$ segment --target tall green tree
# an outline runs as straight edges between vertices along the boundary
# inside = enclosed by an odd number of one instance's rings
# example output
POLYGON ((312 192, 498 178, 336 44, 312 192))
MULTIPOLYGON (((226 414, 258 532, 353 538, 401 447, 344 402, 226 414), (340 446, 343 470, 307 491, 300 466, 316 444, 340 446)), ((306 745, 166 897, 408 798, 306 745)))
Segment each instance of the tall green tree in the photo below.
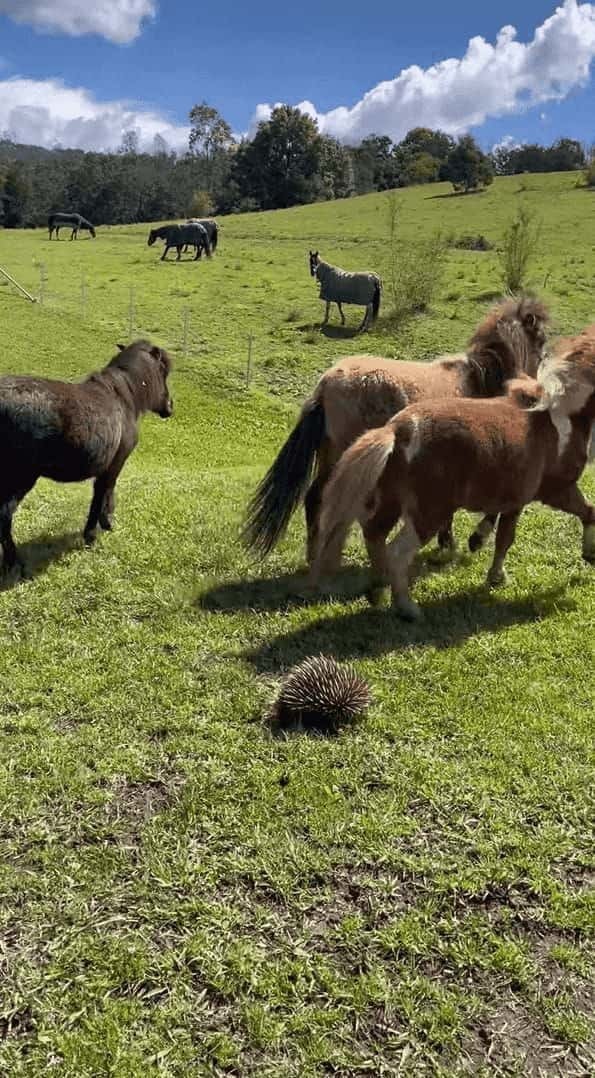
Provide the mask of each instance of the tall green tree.
POLYGON ((31 194, 31 183, 29 173, 21 163, 13 162, 7 169, 5 174, 2 199, 4 214, 3 223, 6 228, 15 228, 23 226, 26 222, 31 194))
POLYGON ((231 178, 237 186, 241 200, 254 200, 265 209, 289 207, 296 204, 312 202, 318 195, 324 156, 324 145, 315 121, 295 108, 284 105, 273 110, 270 120, 261 122, 253 139, 242 144, 235 155, 231 178))
POLYGON ((482 152, 475 139, 468 135, 460 138, 450 153, 442 171, 443 178, 452 183, 455 191, 467 193, 489 185, 493 180, 493 166, 488 156, 482 152))

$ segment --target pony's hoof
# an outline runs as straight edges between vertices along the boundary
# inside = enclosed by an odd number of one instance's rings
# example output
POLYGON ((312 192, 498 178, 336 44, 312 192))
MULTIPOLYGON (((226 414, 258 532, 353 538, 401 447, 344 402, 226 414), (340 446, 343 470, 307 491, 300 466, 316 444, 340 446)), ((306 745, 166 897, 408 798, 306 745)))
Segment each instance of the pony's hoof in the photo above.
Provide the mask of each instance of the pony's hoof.
POLYGON ((508 577, 504 569, 498 570, 489 570, 487 577, 487 586, 492 589, 505 585, 508 581, 508 577))
POLYGON ((595 562, 595 524, 585 526, 583 533, 582 553, 583 559, 591 563, 595 562))
POLYGON ((474 531, 469 537, 468 542, 468 547, 470 552, 475 553, 482 549, 484 545, 484 539, 480 533, 474 531))
POLYGON ((409 622, 415 622, 420 620, 422 616, 420 608, 412 599, 401 598, 394 601, 394 610, 399 617, 409 622))
POLYGON ((99 522, 102 530, 107 531, 111 531, 113 528, 113 521, 111 517, 106 515, 100 515, 99 522))
POLYGON ((92 546, 96 542, 97 538, 97 531, 98 530, 94 529, 89 531, 85 531, 83 535, 84 542, 86 546, 92 546))

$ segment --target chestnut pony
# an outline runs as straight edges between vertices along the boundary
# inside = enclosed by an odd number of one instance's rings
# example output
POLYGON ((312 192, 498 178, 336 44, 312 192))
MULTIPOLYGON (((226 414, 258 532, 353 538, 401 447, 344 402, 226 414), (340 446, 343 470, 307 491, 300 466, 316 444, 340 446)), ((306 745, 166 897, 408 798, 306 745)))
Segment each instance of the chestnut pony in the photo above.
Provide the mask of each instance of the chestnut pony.
POLYGON ((0 376, 0 458, 3 462, 0 477, 0 541, 3 550, 5 571, 10 570, 18 560, 12 533, 12 517, 19 503, 42 476, 60 482, 75 482, 95 477, 94 491, 84 534, 86 543, 94 542, 98 525, 111 531, 114 506, 114 489, 118 476, 138 440, 139 418, 149 410, 164 418, 171 416, 173 407, 167 383, 172 361, 167 352, 145 340, 138 340, 128 346, 118 345, 119 351, 106 367, 77 384, 25 376, 0 376))
MULTIPOLYGON (((324 373, 311 397, 305 402, 297 424, 249 503, 243 535, 246 545, 263 556, 270 552, 285 532, 290 519, 299 503, 304 499, 307 528, 307 557, 310 562, 316 539, 322 493, 333 468, 344 450, 366 430, 384 425, 389 418, 413 402, 430 398, 493 397, 503 393, 506 381, 520 375, 534 376, 544 352, 548 315, 544 306, 534 299, 505 300, 490 311, 474 332, 466 353, 442 357, 432 362, 401 361, 369 356, 345 357, 324 373)), ((452 521, 445 521, 439 539, 441 547, 453 546, 452 521)), ((483 522, 476 532, 473 545, 476 549, 491 529, 493 522, 483 522)))
POLYGON ((318 547, 311 573, 311 584, 336 567, 347 530, 356 518, 363 525, 375 585, 390 583, 397 611, 409 620, 418 616, 419 610, 409 597, 409 570, 416 552, 461 508, 500 516, 493 562, 488 574, 488 583, 495 586, 504 580, 504 558, 514 539, 517 522, 524 506, 535 500, 579 517, 583 525, 583 557, 595 562, 595 507, 587 502, 576 485, 587 461, 592 426, 595 420, 595 324, 576 337, 560 341, 554 353, 541 364, 535 381, 512 381, 507 397, 490 400, 430 400, 407 407, 381 428, 366 432, 346 451, 334 471, 323 496, 318 547), (401 516, 404 524, 396 538, 386 547, 387 535, 401 516))

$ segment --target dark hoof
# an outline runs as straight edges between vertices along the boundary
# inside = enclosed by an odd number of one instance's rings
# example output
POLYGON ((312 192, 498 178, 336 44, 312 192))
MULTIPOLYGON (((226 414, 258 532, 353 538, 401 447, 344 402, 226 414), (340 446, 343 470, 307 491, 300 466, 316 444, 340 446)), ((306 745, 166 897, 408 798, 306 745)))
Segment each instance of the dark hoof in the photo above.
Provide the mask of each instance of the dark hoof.
POLYGON ((106 515, 101 514, 99 519, 100 527, 105 531, 111 531, 113 528, 113 521, 111 517, 106 515))
POLYGON ((96 542, 97 538, 97 531, 98 530, 94 529, 89 531, 85 531, 83 536, 85 545, 88 546, 92 546, 96 542))
POLYGON ((468 546, 471 553, 475 553, 479 551, 483 546, 483 541, 482 536, 477 533, 472 533, 468 540, 468 546))
POLYGON ((366 597, 370 605, 377 608, 387 605, 390 592, 388 585, 382 584, 373 584, 368 589, 366 593, 366 597))

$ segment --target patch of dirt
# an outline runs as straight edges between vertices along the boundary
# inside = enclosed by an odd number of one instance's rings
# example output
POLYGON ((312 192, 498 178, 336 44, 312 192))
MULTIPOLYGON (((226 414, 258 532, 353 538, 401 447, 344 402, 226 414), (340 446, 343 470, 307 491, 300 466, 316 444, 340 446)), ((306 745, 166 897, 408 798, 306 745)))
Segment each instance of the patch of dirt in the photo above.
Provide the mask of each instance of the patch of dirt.
POLYGON ((482 1024, 473 1029, 462 1051, 464 1074, 476 1075, 482 1067, 495 1076, 513 1075, 525 1078, 591 1078, 595 1059, 553 1041, 536 1017, 522 1004, 510 999, 497 1007, 482 1024))
POLYGON ((0 1041, 11 1037, 19 1037, 31 1034, 36 1029, 36 1024, 29 1006, 24 1008, 0 1014, 0 1041))

